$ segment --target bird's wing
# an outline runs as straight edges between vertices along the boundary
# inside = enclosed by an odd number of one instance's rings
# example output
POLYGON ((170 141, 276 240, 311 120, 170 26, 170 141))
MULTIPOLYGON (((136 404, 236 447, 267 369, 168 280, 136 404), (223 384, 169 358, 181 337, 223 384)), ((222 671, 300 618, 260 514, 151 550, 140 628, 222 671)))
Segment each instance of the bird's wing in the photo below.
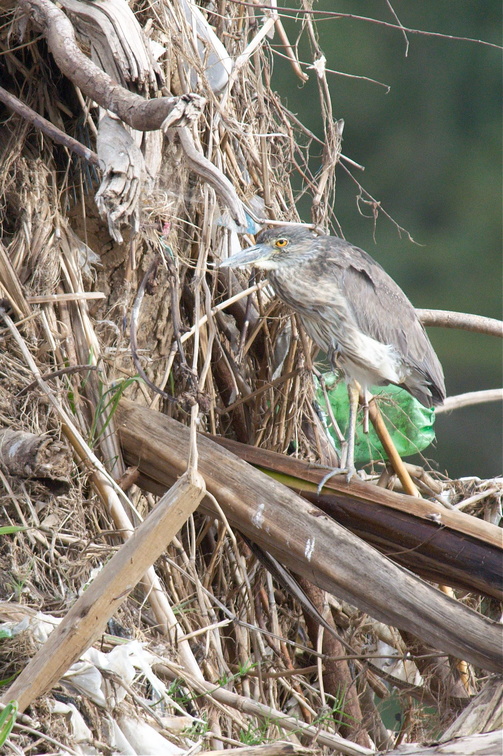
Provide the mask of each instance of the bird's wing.
POLYGON ((378 263, 371 258, 366 252, 341 240, 335 253, 328 251, 324 261, 332 270, 356 324, 362 332, 383 344, 393 345, 410 365, 424 375, 432 386, 432 392, 436 400, 443 401, 445 394, 443 372, 437 357, 413 306, 400 288, 378 263))

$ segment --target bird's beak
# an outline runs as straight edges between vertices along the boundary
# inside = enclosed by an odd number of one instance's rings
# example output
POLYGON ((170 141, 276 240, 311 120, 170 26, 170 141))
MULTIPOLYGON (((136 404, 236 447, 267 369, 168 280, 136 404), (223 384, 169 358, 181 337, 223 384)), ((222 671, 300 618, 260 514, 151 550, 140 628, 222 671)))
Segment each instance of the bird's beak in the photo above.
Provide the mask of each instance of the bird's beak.
POLYGON ((254 265, 269 257, 270 250, 263 245, 259 244, 247 248, 235 254, 218 264, 218 268, 233 268, 242 267, 250 265, 254 265))

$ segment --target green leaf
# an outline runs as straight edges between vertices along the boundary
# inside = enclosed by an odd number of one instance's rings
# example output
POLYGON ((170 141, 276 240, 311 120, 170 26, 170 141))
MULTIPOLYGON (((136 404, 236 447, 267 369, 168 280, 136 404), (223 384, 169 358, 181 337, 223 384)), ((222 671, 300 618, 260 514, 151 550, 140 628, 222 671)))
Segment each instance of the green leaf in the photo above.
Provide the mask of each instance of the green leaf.
POLYGON ((0 535, 15 534, 13 533, 21 532, 27 529, 25 526, 19 526, 12 525, 8 526, 4 526, 0 527, 0 535))
POLYGON ((126 389, 134 383, 143 381, 137 375, 114 383, 110 388, 104 390, 104 384, 100 381, 98 386, 99 398, 95 411, 89 435, 91 445, 94 446, 98 440, 105 432, 116 410, 120 400, 126 389), (99 419, 106 413, 106 419, 98 433, 98 425, 99 419))
MULTIPOLYGON (((433 427, 435 416, 434 410, 426 408, 405 390, 393 385, 382 387, 370 387, 372 394, 379 396, 379 408, 398 452, 403 457, 420 452, 432 443, 436 437, 433 427)), ((355 463, 357 467, 376 461, 386 460, 387 456, 371 423, 368 434, 363 433, 363 410, 359 411, 357 423, 355 445, 355 463)), ((333 414, 343 434, 347 435, 349 412, 349 400, 346 384, 338 379, 334 373, 328 373, 323 376, 333 414)), ((324 412, 327 431, 338 451, 340 451, 339 442, 328 418, 326 401, 322 389, 318 387, 316 393, 316 399, 324 412)))
POLYGON ((12 700, 8 703, 0 714, 0 747, 3 746, 10 734, 15 723, 18 709, 17 701, 12 700))
MULTIPOLYGON (((15 680, 19 673, 15 672, 14 674, 7 678, 4 678, 0 680, 0 688, 10 686, 11 683, 15 680)), ((12 634, 11 636, 8 637, 12 637, 12 634)), ((8 636, 3 636, 6 637, 8 636)))

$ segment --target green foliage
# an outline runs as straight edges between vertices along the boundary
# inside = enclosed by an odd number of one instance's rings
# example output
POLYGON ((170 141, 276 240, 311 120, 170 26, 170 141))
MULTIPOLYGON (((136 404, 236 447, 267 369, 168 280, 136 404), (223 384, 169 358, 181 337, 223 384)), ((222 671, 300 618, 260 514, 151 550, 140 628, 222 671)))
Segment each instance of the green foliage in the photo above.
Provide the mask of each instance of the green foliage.
POLYGON ((344 712, 344 696, 339 688, 336 698, 334 696, 331 706, 327 706, 315 719, 312 724, 316 726, 325 727, 340 726, 342 724, 347 724, 351 721, 354 721, 354 718, 344 712))
POLYGON ((247 661, 246 663, 239 663, 238 668, 238 672, 235 676, 235 679, 246 675, 258 666, 258 663, 256 662, 247 661))
MULTIPOLYGON (((19 672, 17 672, 7 678, 0 679, 0 688, 4 687, 8 687, 16 678, 19 672)), ((12 637, 12 633, 7 633, 9 632, 6 629, 0 630, 0 638, 12 637)))
POLYGON ((33 562, 30 562, 23 566, 23 571, 26 573, 22 576, 18 576, 12 575, 12 581, 7 580, 5 584, 8 588, 12 589, 17 601, 21 598, 22 593, 26 583, 30 576, 33 570, 33 562))
POLYGON ((167 692, 168 697, 180 706, 180 707, 185 708, 187 704, 191 702, 196 696, 188 694, 182 679, 176 678, 171 684, 167 692))
POLYGON ((104 433, 108 426, 126 389, 134 383, 142 380, 137 376, 114 383, 109 389, 104 390, 104 384, 100 380, 98 386, 99 397, 94 414, 93 420, 89 434, 90 440, 90 444, 93 446, 104 433), (107 416, 105 420, 98 431, 100 420, 103 416, 107 416))
POLYGON ((266 719, 258 725, 249 722, 246 730, 240 729, 239 741, 245 745, 260 745, 269 742, 269 738, 267 736, 267 731, 270 724, 266 719))
POLYGON ((4 745, 15 723, 18 709, 17 701, 12 700, 8 703, 0 714, 0 747, 4 745))
POLYGON ((248 674, 250 670, 254 669, 258 664, 255 662, 248 661, 245 663, 239 663, 238 670, 235 674, 222 676, 218 681, 218 686, 223 687, 227 685, 231 682, 233 682, 248 674))
POLYGON ((205 737, 209 730, 209 725, 206 718, 206 713, 202 713, 202 721, 195 722, 189 727, 183 730, 183 735, 191 740, 196 741, 201 740, 205 737))
POLYGON ((27 528, 23 526, 19 526, 12 525, 8 526, 4 526, 0 527, 0 535, 8 535, 20 532, 27 530, 27 528))

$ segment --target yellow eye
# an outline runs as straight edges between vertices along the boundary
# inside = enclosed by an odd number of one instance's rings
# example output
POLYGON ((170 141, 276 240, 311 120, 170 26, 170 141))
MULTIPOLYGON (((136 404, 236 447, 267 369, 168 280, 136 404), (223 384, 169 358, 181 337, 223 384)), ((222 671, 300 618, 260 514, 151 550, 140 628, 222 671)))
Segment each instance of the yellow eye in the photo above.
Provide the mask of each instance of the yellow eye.
POLYGON ((280 238, 276 240, 274 244, 276 248, 283 248, 287 246, 289 242, 288 239, 284 238, 280 238))

